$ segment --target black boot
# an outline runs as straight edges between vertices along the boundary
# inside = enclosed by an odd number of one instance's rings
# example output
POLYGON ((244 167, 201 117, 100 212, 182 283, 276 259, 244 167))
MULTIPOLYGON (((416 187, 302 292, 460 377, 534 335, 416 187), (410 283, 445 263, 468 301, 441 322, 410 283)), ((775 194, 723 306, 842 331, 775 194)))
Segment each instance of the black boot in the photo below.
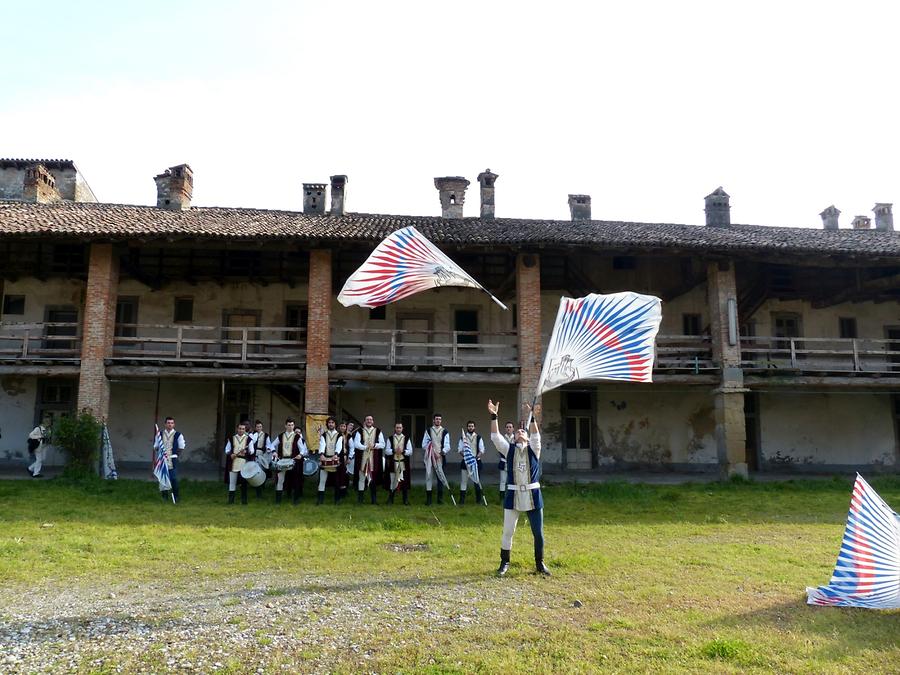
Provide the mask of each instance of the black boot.
POLYGON ((363 502, 365 490, 358 490, 357 494, 358 494, 357 504, 363 504, 363 502))
POLYGON ((231 505, 235 503, 235 492, 233 491, 229 491, 228 494, 228 499, 227 504, 231 505))
POLYGON ((462 490, 460 491, 459 500, 459 505, 464 505, 465 503, 466 494, 467 490, 462 490))
POLYGON ((510 550, 505 549, 501 549, 500 553, 501 555, 501 560, 500 565, 497 571, 497 575, 501 577, 505 576, 509 570, 510 562, 510 550))
POLYGON ((262 498, 262 486, 259 486, 255 488, 256 496, 257 500, 262 498))
POLYGON ((241 504, 245 506, 248 502, 248 491, 247 484, 245 483, 241 485, 241 504))
POLYGON ((373 505, 377 505, 377 489, 375 485, 373 484, 370 489, 371 497, 371 504, 373 505))
POLYGON ((280 504, 282 502, 283 490, 276 490, 275 493, 275 502, 276 504, 280 504))
POLYGON ((543 561, 543 548, 535 547, 535 557, 536 573, 545 576, 551 576, 550 570, 546 566, 543 561))
POLYGON ((387 503, 391 505, 394 504, 394 501, 396 490, 390 490, 389 495, 387 503))
POLYGON ((439 483, 438 485, 437 492, 437 504, 443 504, 443 485, 439 483))
POLYGON ((300 490, 295 488, 293 491, 293 498, 292 502, 295 506, 299 504, 302 494, 300 490))
POLYGON ((334 504, 336 505, 340 503, 341 499, 341 495, 340 490, 336 489, 335 487, 334 498, 334 504))
POLYGON ((482 490, 480 486, 476 485, 475 488, 476 499, 476 503, 480 505, 481 504, 483 503, 483 495, 482 490))
POLYGON ((432 505, 432 497, 433 491, 431 490, 426 490, 426 506, 428 506, 432 505))
POLYGON ((324 491, 318 491, 317 494, 317 498, 316 505, 321 505, 324 503, 324 499, 325 493, 324 491))
POLYGON ((409 498, 409 492, 407 488, 402 489, 403 505, 409 506, 410 505, 409 498))
POLYGON ((160 493, 163 501, 166 502, 169 500, 170 491, 168 490, 161 490, 160 493))

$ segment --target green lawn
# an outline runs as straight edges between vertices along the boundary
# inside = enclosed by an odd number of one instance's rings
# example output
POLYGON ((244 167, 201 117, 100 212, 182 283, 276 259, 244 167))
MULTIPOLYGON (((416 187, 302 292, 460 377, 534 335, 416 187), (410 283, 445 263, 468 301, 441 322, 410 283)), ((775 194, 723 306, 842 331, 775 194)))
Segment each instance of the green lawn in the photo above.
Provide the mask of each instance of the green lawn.
MULTIPOLYGON (((134 588, 150 578, 164 578, 185 592, 264 565, 270 573, 266 593, 276 601, 301 600, 309 593, 350 597, 367 580, 393 588, 399 603, 429 597, 433 589, 460 589, 478 613, 471 625, 437 629, 425 620, 404 624, 402 640, 360 637, 369 653, 364 665, 349 654, 330 655, 324 670, 494 672, 511 668, 535 672, 666 671, 896 672, 900 661, 900 613, 808 607, 803 588, 828 581, 835 561, 849 502, 850 478, 761 484, 740 483, 669 486, 627 485, 555 486, 545 489, 547 561, 555 576, 544 580, 532 574, 531 534, 523 517, 516 536, 510 577, 500 580, 490 577, 498 562, 502 513, 495 492, 489 492, 490 507, 424 506, 423 492, 415 491, 412 507, 345 504, 314 506, 311 495, 298 507, 256 501, 251 491, 250 506, 226 506, 223 485, 185 482, 179 507, 163 504, 150 482, 70 483, 60 480, 0 482, 0 574, 5 602, 40 578, 48 592, 68 586, 134 588)), ((289 664, 297 671, 310 653, 270 647, 264 662, 233 659, 222 667, 237 672, 277 669, 289 664)), ((108 654, 103 668, 157 669, 154 653, 132 658, 108 654)), ((872 486, 895 508, 900 508, 900 478, 871 479, 872 486)))

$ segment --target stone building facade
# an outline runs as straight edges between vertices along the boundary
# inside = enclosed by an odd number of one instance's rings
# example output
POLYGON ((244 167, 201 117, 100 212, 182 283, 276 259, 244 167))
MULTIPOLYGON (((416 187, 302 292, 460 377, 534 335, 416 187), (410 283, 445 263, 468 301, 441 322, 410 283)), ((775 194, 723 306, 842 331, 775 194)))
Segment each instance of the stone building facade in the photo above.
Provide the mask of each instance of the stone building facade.
POLYGON ((630 290, 657 295, 664 301, 653 384, 582 382, 547 393, 543 400, 546 462, 573 470, 653 469, 741 474, 772 469, 825 472, 861 468, 895 473, 900 465, 900 239, 894 231, 890 203, 875 204, 875 226, 863 216, 844 229, 834 206, 822 211, 823 229, 740 225, 731 223, 729 196, 720 188, 707 196, 705 226, 614 222, 593 219, 590 195, 569 195, 570 221, 507 219, 494 213, 498 175, 488 170, 479 174, 480 216, 464 217, 467 178, 436 177, 440 217, 359 214, 347 209, 348 176, 302 185, 302 212, 193 207, 193 174, 186 164, 156 174, 156 207, 100 204, 68 160, 0 160, 0 248, 3 306, 0 328, 0 457, 25 457, 25 435, 44 414, 55 416, 86 408, 106 419, 120 461, 147 462, 154 422, 171 413, 189 441, 184 462, 220 463, 222 438, 245 415, 277 430, 286 415, 305 418, 311 430, 325 414, 358 420, 371 413, 385 428, 402 419, 419 439, 433 412, 440 412, 455 436, 469 418, 486 428, 486 398, 502 401, 502 417, 514 419, 523 401, 531 401, 560 297, 630 290), (342 307, 334 297, 349 275, 390 231, 413 224, 510 307, 505 312, 473 288, 440 288, 376 310, 342 307))

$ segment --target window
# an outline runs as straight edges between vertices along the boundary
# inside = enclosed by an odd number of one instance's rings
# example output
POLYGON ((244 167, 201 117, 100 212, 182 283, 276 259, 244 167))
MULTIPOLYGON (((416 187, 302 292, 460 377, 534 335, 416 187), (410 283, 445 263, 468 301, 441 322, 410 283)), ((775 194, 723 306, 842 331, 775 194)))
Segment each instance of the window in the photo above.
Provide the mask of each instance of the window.
POLYGON ((470 309, 458 309, 454 311, 454 330, 471 334, 465 334, 457 335, 457 344, 477 344, 479 336, 476 334, 478 330, 478 311, 470 309))
POLYGON ((123 297, 117 298, 114 335, 117 337, 133 338, 137 336, 137 329, 135 325, 138 321, 138 297, 123 297))
POLYGON ((565 405, 567 410, 592 410, 591 397, 591 393, 586 391, 570 391, 565 393, 565 405))
POLYGON ((683 314, 682 335, 691 336, 700 335, 702 331, 701 326, 701 314, 687 313, 683 314))
POLYGON ((383 306, 371 308, 369 311, 369 320, 386 320, 386 305, 381 305, 383 306))
POLYGON ((298 303, 286 304, 285 311, 285 327, 301 329, 298 331, 287 331, 284 336, 284 340, 299 341, 306 330, 308 322, 308 310, 306 306, 298 303))
POLYGON ((845 339, 854 339, 858 337, 857 330, 857 322, 856 318, 850 317, 839 318, 839 328, 840 338, 845 339))
POLYGON ((193 322, 193 297, 177 297, 174 301, 174 322, 193 322))
POLYGON ((52 425, 58 418, 68 416, 74 412, 76 385, 74 381, 70 380, 53 378, 54 379, 38 379, 38 392, 36 400, 34 423, 36 425, 46 418, 50 418, 52 425))
POLYGON ((5 315, 24 315, 25 311, 25 295, 5 295, 3 299, 3 308, 2 313, 5 315))
POLYGON ((614 256, 612 262, 612 266, 614 270, 632 270, 636 269, 636 258, 633 256, 614 256))
POLYGON ((430 410, 431 406, 431 390, 426 388, 420 388, 398 387, 396 391, 396 404, 399 409, 411 411, 430 410))
POLYGON ((52 350, 71 351, 76 350, 76 341, 72 339, 58 339, 64 337, 74 338, 78 332, 78 310, 73 307, 48 307, 45 312, 46 322, 45 332, 44 349, 52 350))

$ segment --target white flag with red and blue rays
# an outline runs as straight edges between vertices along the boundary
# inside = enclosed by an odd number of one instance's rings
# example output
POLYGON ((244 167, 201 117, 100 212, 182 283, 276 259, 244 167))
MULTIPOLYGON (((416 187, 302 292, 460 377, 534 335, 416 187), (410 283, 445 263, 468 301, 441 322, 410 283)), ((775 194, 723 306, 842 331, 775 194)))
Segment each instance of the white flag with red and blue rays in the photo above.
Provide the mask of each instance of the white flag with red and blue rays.
POLYGON ((508 308, 440 250, 414 227, 410 226, 393 232, 377 246, 369 257, 347 280, 338 296, 338 301, 345 307, 356 305, 368 308, 379 307, 405 298, 425 290, 446 286, 472 287, 484 291, 504 309, 508 308))
POLYGON ((849 512, 841 546, 830 584, 816 588, 807 588, 808 604, 822 606, 845 606, 875 609, 900 609, 900 518, 858 473, 852 494, 849 512))
POLYGON ((661 321, 661 301, 658 297, 629 292, 622 292, 605 295, 592 294, 577 299, 562 297, 537 388, 537 395, 552 389, 578 380, 595 379, 651 382, 654 359, 654 345, 661 321))

